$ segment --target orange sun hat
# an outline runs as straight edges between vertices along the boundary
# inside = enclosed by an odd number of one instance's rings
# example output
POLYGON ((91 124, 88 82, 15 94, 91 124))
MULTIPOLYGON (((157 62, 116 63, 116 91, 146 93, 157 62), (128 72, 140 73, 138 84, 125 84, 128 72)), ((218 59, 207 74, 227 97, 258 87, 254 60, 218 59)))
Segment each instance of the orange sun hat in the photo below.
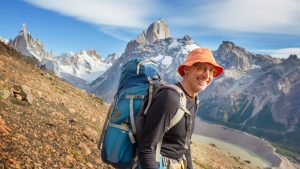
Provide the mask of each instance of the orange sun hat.
POLYGON ((206 63, 210 64, 214 67, 217 72, 214 76, 215 77, 219 76, 223 71, 223 67, 222 67, 216 62, 212 52, 209 49, 205 48, 197 48, 193 50, 187 55, 185 63, 181 64, 178 68, 178 72, 182 77, 184 74, 183 68, 186 66, 190 67, 191 66, 196 63, 206 63))

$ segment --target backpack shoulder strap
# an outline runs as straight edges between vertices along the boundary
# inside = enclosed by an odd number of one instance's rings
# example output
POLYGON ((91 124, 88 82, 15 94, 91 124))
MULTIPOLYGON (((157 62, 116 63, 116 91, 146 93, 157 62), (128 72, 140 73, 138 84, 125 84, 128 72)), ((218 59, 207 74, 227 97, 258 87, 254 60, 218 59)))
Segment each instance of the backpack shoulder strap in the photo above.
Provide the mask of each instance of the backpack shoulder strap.
POLYGON ((190 114, 190 112, 186 109, 186 105, 187 101, 186 97, 184 93, 180 87, 176 85, 166 85, 163 87, 161 88, 169 88, 175 91, 179 94, 179 107, 176 113, 172 119, 171 118, 170 123, 169 125, 166 132, 178 123, 184 115, 185 113, 190 114))
MULTIPOLYGON (((186 104, 187 100, 185 95, 181 88, 179 86, 175 85, 165 85, 158 90, 160 90, 166 88, 176 91, 179 95, 179 107, 177 111, 173 117, 170 121, 170 122, 166 130, 165 132, 164 130, 164 134, 170 130, 173 127, 182 119, 186 112, 189 116, 190 114, 190 113, 186 108, 186 104)), ((162 139, 160 139, 157 145, 156 150, 156 162, 159 162, 160 158, 160 152, 162 143, 162 139)), ((188 132, 189 134, 189 131, 188 132)))

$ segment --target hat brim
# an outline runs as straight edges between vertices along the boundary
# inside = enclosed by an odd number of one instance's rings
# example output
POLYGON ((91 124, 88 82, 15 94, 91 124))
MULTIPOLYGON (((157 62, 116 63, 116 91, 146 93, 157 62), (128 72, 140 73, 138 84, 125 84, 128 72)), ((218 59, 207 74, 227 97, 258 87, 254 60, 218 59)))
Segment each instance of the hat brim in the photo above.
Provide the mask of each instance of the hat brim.
POLYGON ((217 72, 213 77, 217 77, 223 72, 223 68, 217 64, 213 63, 215 64, 207 62, 195 62, 191 63, 193 62, 187 62, 189 63, 181 64, 178 68, 178 72, 183 78, 184 72, 184 70, 183 70, 185 66, 189 67, 196 63, 207 63, 213 65, 211 66, 215 66, 214 67, 217 72))

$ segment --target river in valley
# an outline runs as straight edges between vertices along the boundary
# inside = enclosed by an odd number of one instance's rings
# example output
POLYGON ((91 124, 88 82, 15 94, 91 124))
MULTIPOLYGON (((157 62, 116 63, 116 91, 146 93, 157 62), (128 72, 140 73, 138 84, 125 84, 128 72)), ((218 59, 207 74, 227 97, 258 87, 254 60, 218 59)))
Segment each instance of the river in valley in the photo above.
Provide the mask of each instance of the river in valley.
POLYGON ((217 148, 229 153, 234 156, 236 157, 240 157, 243 161, 247 161, 246 160, 250 161, 253 166, 257 166, 261 168, 266 168, 271 167, 271 163, 261 157, 253 152, 250 151, 244 148, 237 145, 232 144, 224 141, 209 137, 198 135, 194 134, 192 137, 192 141, 195 143, 205 144, 209 145, 210 144, 214 144, 217 148))
POLYGON ((234 156, 239 157, 243 160, 249 160, 255 166, 259 166, 260 168, 277 167, 281 165, 282 159, 274 151, 274 147, 267 141, 239 130, 232 129, 222 126, 214 124, 209 123, 204 121, 199 118, 196 118, 196 124, 193 137, 194 142, 197 142, 207 144, 215 144, 217 148, 229 153, 234 156))

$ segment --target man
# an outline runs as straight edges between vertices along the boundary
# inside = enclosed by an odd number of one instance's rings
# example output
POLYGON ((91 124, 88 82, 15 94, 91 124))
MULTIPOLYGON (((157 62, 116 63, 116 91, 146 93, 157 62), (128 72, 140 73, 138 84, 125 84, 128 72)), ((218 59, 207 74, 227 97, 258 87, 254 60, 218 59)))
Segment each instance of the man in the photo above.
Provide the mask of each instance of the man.
POLYGON ((137 151, 141 169, 170 168, 189 169, 193 168, 192 163, 189 139, 190 141, 191 134, 188 135, 187 128, 191 128, 192 132, 194 129, 195 118, 197 110, 197 94, 205 89, 212 82, 213 78, 218 76, 222 73, 223 69, 215 60, 211 51, 205 48, 198 48, 191 51, 186 58, 186 62, 178 67, 178 72, 182 77, 181 82, 177 83, 184 93, 187 99, 186 108, 190 113, 191 115, 186 114, 177 124, 164 134, 170 122, 170 121, 177 111, 179 107, 179 95, 176 91, 169 89, 160 90, 155 96, 149 109, 147 115, 144 125, 140 143, 137 151), (157 162, 156 157, 156 148, 160 139, 163 139, 160 152, 161 155, 160 162, 157 162), (188 120, 190 115, 191 119, 191 122, 188 120), (189 136, 188 143, 186 143, 187 138, 189 136), (189 127, 189 121, 192 124, 189 127))

